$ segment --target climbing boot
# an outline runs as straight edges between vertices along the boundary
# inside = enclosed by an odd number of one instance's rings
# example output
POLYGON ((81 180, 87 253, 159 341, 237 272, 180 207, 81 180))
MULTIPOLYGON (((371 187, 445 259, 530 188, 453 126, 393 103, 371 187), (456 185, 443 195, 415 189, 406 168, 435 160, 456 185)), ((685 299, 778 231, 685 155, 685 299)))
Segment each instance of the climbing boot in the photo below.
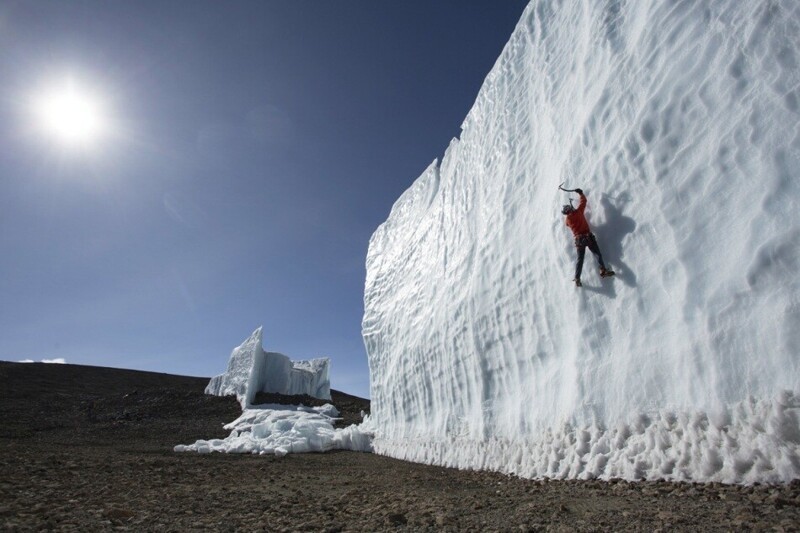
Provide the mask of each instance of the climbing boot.
POLYGON ((603 277, 609 277, 615 275, 615 272, 611 270, 605 268, 601 268, 600 271, 600 276, 603 277))

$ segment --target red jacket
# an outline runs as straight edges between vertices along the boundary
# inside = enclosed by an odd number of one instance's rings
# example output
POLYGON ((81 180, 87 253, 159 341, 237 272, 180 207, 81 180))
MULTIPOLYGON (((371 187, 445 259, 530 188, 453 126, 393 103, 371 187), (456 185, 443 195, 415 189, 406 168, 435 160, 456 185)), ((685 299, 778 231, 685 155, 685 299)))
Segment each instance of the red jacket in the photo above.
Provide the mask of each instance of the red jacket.
POLYGON ((590 228, 584 214, 587 203, 586 195, 581 194, 578 208, 566 216, 566 224, 572 231, 575 237, 590 233, 590 228))

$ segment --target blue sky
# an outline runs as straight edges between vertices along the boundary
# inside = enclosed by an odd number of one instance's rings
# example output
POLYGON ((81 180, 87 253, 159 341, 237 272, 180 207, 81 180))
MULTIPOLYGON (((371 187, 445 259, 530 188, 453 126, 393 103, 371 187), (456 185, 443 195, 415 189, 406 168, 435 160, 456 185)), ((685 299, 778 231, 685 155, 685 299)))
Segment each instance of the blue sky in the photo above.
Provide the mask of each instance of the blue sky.
POLYGON ((230 350, 263 324, 265 349, 300 359, 330 356, 332 387, 367 397, 369 389, 368 364, 360 333, 367 244, 374 229, 385 220, 394 201, 455 137, 483 82, 521 16, 526 1, 296 1, 12 2, 0 4, 0 269, 0 360, 63 358, 72 363, 207 376, 223 372, 230 350), (85 144, 69 144, 47 132, 36 99, 69 83, 99 107, 106 128, 85 144))

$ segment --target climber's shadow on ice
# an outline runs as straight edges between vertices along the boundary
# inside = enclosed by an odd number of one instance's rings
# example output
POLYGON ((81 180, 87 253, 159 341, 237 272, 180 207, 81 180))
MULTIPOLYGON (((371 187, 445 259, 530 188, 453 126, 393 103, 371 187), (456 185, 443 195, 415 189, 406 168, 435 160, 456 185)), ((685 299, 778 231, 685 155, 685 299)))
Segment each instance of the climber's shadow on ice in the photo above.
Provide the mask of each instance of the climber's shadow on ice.
MULTIPOLYGON (((632 218, 623 215, 623 211, 630 198, 626 191, 615 197, 605 193, 602 195, 601 204, 603 208, 605 223, 596 227, 594 231, 605 262, 611 269, 615 270, 617 281, 621 281, 631 287, 635 287, 637 283, 636 275, 629 265, 624 262, 624 250, 623 243, 626 236, 635 230, 636 224, 632 218)), ((613 280, 606 280, 597 288, 587 287, 589 289, 613 297, 617 292, 613 289, 613 280)))

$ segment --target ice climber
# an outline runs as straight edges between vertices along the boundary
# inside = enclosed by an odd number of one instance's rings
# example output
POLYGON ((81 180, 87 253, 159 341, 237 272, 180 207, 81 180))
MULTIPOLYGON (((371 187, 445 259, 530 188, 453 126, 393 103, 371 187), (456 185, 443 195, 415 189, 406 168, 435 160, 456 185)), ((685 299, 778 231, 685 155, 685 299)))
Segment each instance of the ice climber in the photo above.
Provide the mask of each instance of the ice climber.
POLYGON ((577 261, 574 281, 577 287, 582 287, 581 276, 585 253, 587 247, 595 256, 600 267, 600 273, 601 277, 613 276, 614 272, 606 268, 598 245, 595 236, 591 231, 588 223, 585 217, 584 212, 587 205, 587 199, 582 190, 579 188, 573 190, 580 195, 580 200, 577 209, 570 204, 562 206, 562 214, 566 215, 565 223, 572 231, 574 235, 577 252, 577 261))

